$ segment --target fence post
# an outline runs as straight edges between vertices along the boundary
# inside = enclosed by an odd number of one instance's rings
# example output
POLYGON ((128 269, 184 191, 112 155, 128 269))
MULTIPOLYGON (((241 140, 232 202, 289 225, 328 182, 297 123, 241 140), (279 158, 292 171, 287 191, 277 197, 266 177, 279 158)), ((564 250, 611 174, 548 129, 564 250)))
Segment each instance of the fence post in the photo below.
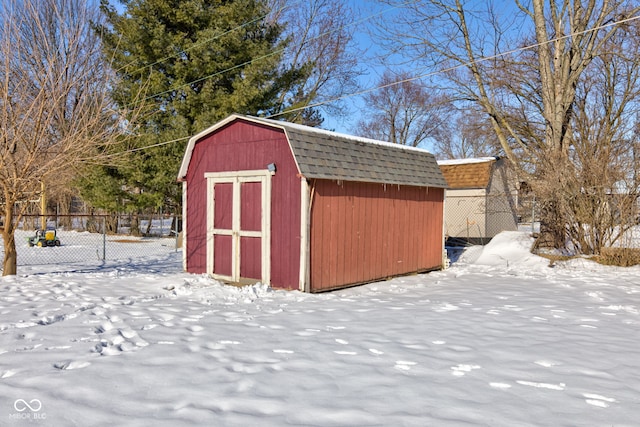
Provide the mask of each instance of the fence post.
POLYGON ((105 261, 106 259, 106 217, 103 217, 103 256, 102 260, 105 261))

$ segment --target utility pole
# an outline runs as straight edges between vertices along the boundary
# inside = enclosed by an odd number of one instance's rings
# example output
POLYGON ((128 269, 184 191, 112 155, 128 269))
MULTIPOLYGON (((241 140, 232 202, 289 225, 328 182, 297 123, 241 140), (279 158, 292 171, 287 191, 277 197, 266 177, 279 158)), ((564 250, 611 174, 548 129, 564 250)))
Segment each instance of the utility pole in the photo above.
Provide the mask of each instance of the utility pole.
POLYGON ((41 230, 44 232, 46 229, 47 224, 46 217, 46 211, 47 205, 46 201, 45 186, 44 182, 41 182, 41 230))

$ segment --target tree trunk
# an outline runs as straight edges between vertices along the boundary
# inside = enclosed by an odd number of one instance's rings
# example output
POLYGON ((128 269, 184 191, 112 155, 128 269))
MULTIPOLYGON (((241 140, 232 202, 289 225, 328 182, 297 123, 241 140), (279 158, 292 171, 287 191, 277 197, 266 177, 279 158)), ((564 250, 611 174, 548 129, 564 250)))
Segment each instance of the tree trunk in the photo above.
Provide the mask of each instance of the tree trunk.
POLYGON ((105 221, 106 233, 109 234, 117 234, 118 230, 118 224, 119 214, 115 213, 110 213, 106 218, 105 216, 105 221))
POLYGON ((3 276, 16 275, 17 273, 17 254, 13 232, 9 233, 3 230, 2 235, 3 240, 4 244, 4 252, 3 269, 2 274, 3 276))
POLYGON ((563 218, 563 214, 560 208, 560 203, 556 200, 547 200, 542 203, 540 211, 540 233, 534 244, 536 250, 541 248, 556 249, 564 249, 566 245, 566 235, 565 222, 563 218))
POLYGON ((13 205, 9 200, 5 203, 4 222, 1 232, 4 246, 4 256, 2 274, 3 276, 16 275, 17 273, 17 254, 15 242, 15 232, 13 205))
POLYGON ((150 236, 151 234, 152 225, 153 221, 153 213, 152 216, 151 214, 147 223, 145 234, 146 236, 150 236))
POLYGON ((139 220, 139 214, 134 212, 131 216, 130 225, 130 233, 128 233, 132 236, 140 236, 141 234, 139 220))
POLYGON ((72 198, 70 194, 66 193, 60 197, 59 202, 60 209, 59 214, 63 215, 59 220, 59 226, 63 227, 64 229, 69 230, 73 229, 72 219, 70 215, 71 206, 72 198))
POLYGON ((85 230, 92 233, 98 232, 97 222, 93 215, 89 217, 88 217, 85 224, 85 230))

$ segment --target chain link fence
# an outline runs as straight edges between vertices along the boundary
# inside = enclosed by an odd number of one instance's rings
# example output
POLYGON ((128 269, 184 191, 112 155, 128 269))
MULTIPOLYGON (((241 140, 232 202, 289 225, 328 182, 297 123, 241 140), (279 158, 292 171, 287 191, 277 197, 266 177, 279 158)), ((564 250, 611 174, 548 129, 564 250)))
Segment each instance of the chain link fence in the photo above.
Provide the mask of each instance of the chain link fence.
POLYGON ((535 231, 539 229, 539 224, 537 216, 535 196, 519 197, 515 194, 508 194, 484 195, 457 193, 448 193, 446 197, 444 222, 445 234, 448 246, 485 245, 496 235, 503 231, 513 231, 517 230, 530 231, 535 231))
MULTIPOLYGON (((115 265, 119 263, 144 266, 145 260, 157 262, 158 257, 165 257, 176 253, 180 248, 179 217, 157 215, 144 217, 96 215, 60 215, 45 217, 37 215, 24 216, 15 233, 18 270, 28 272, 73 271, 88 265, 99 266, 108 262, 115 265), (132 231, 139 235, 131 235, 132 231)), ((0 257, 4 257, 3 244, 0 248, 0 257)))
MULTIPOLYGON (((540 214, 541 204, 531 192, 525 195, 514 194, 480 195, 470 193, 466 194, 448 192, 446 197, 444 222, 446 242, 446 246, 450 248, 463 247, 471 245, 486 245, 494 237, 502 231, 524 231, 535 235, 540 232, 540 214)), ((620 202, 621 195, 613 195, 599 205, 603 212, 608 214, 609 222, 601 224, 605 227, 594 234, 602 238, 607 247, 640 249, 640 206, 638 200, 632 205, 626 204, 622 209, 620 202), (629 223, 628 219, 630 215, 635 219, 635 223, 629 223), (619 216, 622 223, 616 220, 619 216), (634 209, 631 212, 623 210, 634 209)), ((595 229, 588 222, 581 225, 586 231, 595 229)))

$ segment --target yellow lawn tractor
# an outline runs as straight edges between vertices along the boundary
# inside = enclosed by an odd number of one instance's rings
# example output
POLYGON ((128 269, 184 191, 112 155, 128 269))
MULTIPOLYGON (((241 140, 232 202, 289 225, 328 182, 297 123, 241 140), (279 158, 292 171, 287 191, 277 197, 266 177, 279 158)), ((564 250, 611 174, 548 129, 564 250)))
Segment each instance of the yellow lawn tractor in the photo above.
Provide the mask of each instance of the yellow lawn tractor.
POLYGON ((45 247, 60 246, 61 243, 59 239, 56 234, 56 229, 47 229, 45 230, 36 230, 35 235, 27 239, 29 247, 37 246, 38 247, 45 247))

